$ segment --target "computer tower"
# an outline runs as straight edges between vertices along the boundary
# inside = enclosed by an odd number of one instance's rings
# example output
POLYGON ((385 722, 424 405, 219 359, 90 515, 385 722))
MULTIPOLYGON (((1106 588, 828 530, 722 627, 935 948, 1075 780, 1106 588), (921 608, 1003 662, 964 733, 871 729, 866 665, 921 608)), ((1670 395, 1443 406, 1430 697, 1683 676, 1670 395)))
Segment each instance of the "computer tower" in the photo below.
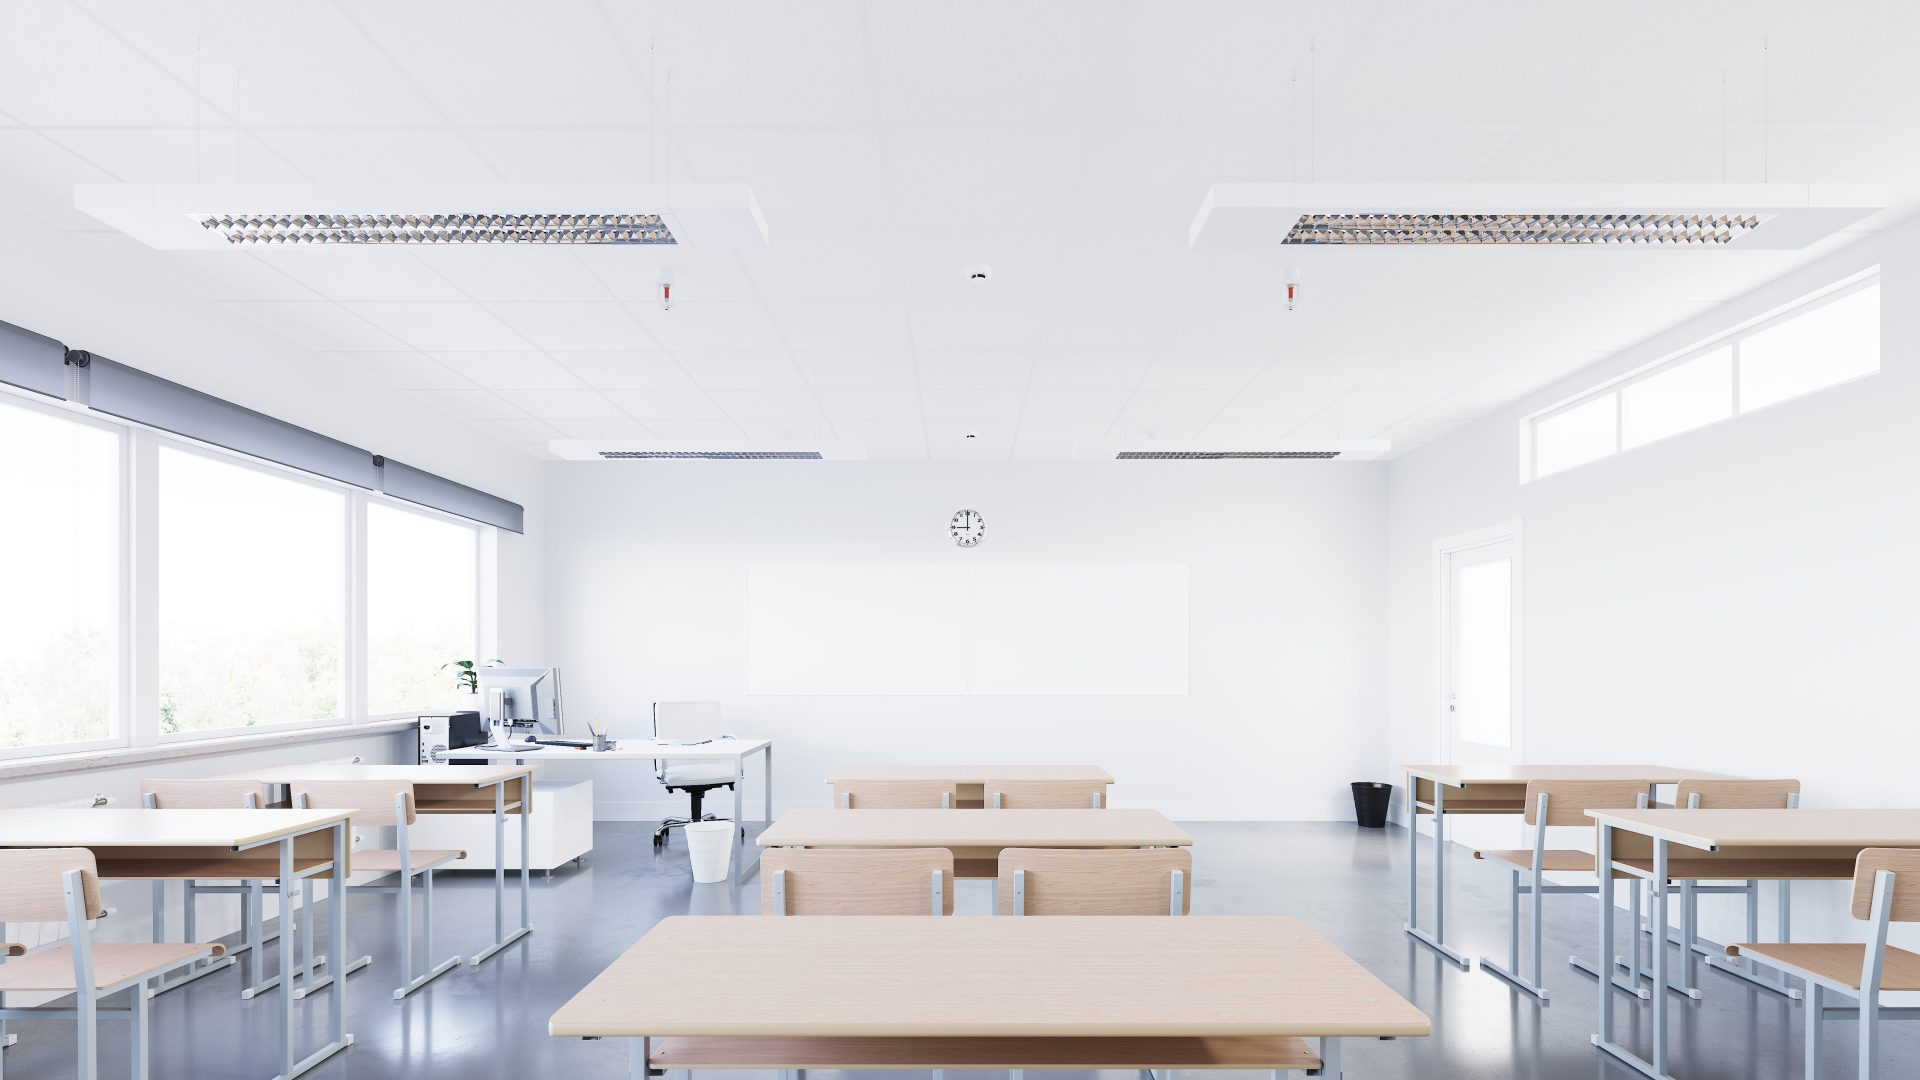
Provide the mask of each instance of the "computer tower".
POLYGON ((451 714, 419 716, 419 760, 420 764, 451 763, 484 763, 485 759, 461 759, 448 756, 450 752, 465 747, 479 745, 486 741, 486 733, 478 711, 465 711, 451 714))

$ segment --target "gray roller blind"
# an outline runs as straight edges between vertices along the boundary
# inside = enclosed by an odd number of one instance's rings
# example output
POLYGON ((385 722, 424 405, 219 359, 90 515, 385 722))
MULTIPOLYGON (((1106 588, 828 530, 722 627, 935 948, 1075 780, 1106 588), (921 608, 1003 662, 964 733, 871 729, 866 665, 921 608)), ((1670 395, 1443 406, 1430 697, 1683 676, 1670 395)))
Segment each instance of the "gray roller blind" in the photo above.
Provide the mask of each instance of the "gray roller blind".
POLYGON ((387 458, 380 458, 378 490, 393 497, 517 533, 524 533, 524 509, 520 505, 387 458))
POLYGON ((0 321, 0 382, 57 398, 65 397, 66 372, 64 365, 65 349, 61 342, 0 321))
POLYGON ((366 451, 204 393, 95 355, 88 366, 89 399, 86 404, 94 410, 367 489, 376 488, 374 456, 366 451))

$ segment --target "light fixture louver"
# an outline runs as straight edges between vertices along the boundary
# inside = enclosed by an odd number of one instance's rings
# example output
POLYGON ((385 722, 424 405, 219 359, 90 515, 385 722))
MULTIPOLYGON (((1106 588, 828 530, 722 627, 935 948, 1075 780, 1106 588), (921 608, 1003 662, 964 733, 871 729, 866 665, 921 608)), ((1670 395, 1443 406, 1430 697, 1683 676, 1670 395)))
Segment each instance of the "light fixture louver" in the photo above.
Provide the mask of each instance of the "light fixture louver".
POLYGON ((1323 460, 1339 457, 1341 452, 1337 450, 1278 450, 1274 451, 1121 451, 1116 454, 1116 460, 1241 460, 1262 459, 1323 460))
POLYGON ((215 231, 231 244, 444 244, 479 243, 525 244, 674 245, 678 241, 657 214, 565 214, 507 214, 353 215, 321 214, 208 216, 200 220, 201 227, 215 231))
POLYGON ((676 451, 654 450, 598 450, 597 457, 610 460, 822 460, 824 455, 818 451, 676 451))
POLYGON ((1761 225, 1759 215, 1602 213, 1521 214, 1427 214, 1357 213, 1353 214, 1302 214, 1282 243, 1289 245, 1362 245, 1366 246, 1460 244, 1501 245, 1725 245, 1761 225))

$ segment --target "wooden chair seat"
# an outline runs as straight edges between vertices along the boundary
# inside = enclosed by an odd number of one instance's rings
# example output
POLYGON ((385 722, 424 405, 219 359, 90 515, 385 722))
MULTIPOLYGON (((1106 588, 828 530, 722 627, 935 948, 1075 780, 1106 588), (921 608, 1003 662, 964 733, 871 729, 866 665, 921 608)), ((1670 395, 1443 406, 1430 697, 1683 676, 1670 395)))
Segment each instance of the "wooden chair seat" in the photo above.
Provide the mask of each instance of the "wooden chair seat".
MULTIPOLYGON (((1591 873, 1595 871, 1594 857, 1591 853, 1574 849, 1550 849, 1544 852, 1543 866, 1546 871, 1557 872, 1582 872, 1591 873)), ((1530 849, 1516 850, 1477 850, 1474 854, 1476 859, 1505 862, 1529 871, 1533 865, 1534 852, 1530 849)))
MULTIPOLYGON (((224 947, 216 943, 194 944, 107 943, 95 942, 92 949, 96 991, 118 986, 183 966, 197 959, 224 955, 224 947)), ((0 991, 50 991, 71 993, 76 990, 73 957, 69 946, 61 945, 18 956, 0 965, 0 991)))
MULTIPOLYGON (((1746 956, 1767 964, 1814 976, 1858 990, 1865 958, 1865 945, 1858 943, 1751 943, 1726 946, 1728 956, 1746 956)), ((1920 991, 1920 954, 1889 945, 1885 951, 1881 989, 1889 991, 1920 991)))
POLYGON ((689 1037, 654 1040, 650 1064, 657 1068, 751 1070, 780 1069, 985 1069, 1189 1069, 1308 1070, 1321 1068, 1321 1059, 1304 1039, 1288 1037, 1032 1037, 1026 1038, 781 1036, 777 1037, 689 1037))
MULTIPOLYGON (((353 850, 349 864, 354 872, 391 873, 401 870, 401 851, 389 849, 353 850)), ((465 851, 450 849, 414 849, 409 852, 410 870, 414 874, 438 868, 465 857, 465 851)))

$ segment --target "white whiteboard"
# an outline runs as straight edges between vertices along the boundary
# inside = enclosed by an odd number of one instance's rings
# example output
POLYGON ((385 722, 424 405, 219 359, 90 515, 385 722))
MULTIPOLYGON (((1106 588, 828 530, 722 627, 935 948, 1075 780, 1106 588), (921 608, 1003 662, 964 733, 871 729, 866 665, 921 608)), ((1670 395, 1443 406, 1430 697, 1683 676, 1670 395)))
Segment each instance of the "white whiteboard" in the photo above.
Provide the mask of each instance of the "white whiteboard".
POLYGON ((758 564, 748 567, 748 694, 771 696, 820 695, 1185 695, 1188 691, 1188 569, 1185 563, 863 563, 855 564, 758 564))

